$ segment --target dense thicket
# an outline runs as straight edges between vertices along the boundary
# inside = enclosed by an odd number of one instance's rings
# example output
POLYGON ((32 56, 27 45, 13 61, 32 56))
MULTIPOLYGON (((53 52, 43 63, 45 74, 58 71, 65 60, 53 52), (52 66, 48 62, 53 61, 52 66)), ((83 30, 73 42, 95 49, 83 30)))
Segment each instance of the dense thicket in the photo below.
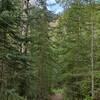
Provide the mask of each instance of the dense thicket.
MULTIPOLYGON (((27 44, 28 41, 29 43, 29 39, 26 35, 23 35, 23 31, 25 34, 23 27, 25 26, 27 28, 24 24, 23 26, 23 22, 27 23, 27 20, 26 22, 24 17, 23 19, 23 15, 24 9, 22 9, 22 2, 18 0, 1 0, 0 3, 0 99, 3 100, 21 100, 33 96, 35 96, 31 93, 30 92, 33 87, 31 88, 31 84, 33 84, 31 80, 32 78, 33 80, 33 75, 31 70, 32 68, 31 61, 29 57, 29 53, 26 53, 26 52, 23 44, 27 44), (27 91, 28 93, 25 92, 27 91), (24 50, 25 52, 23 52, 24 50)), ((25 45, 25 47, 27 46, 25 45)))
POLYGON ((50 64, 54 61, 49 62, 52 59, 51 54, 52 51, 49 44, 50 42, 49 35, 48 37, 48 32, 49 28, 48 27, 49 23, 55 15, 47 10, 45 3, 46 2, 38 1, 39 5, 37 6, 31 6, 30 2, 27 0, 21 0, 23 1, 17 0, 3 0, 1 1, 0 2, 0 12, 1 10, 0 17, 0 33, 1 31, 0 38, 0 75, 1 73, 0 82, 0 99, 3 100, 33 100, 33 98, 37 100, 44 100, 48 98, 50 92, 51 84, 51 73, 52 67, 51 69, 52 64, 50 64), (43 9, 40 8, 43 7, 43 9))
POLYGON ((57 0, 63 7, 64 5, 64 10, 61 14, 57 15, 48 10, 47 7, 46 0, 36 0, 32 5, 29 0, 0 0, 0 100, 50 100, 50 97, 56 93, 63 92, 64 100, 100 100, 100 67, 99 69, 100 61, 100 45, 99 47, 100 41, 100 6, 99 2, 96 2, 92 0, 65 0, 62 2, 57 0))
POLYGON ((90 1, 90 2, 78 0, 77 0, 73 2, 72 3, 69 7, 69 9, 67 5, 67 9, 64 12, 63 16, 61 18, 60 22, 63 22, 61 23, 60 24, 60 30, 63 30, 62 33, 65 34, 61 43, 62 52, 64 51, 65 53, 59 58, 64 60, 62 60, 61 64, 63 64, 63 68, 61 70, 62 75, 61 79, 64 78, 63 80, 65 83, 65 100, 76 100, 74 99, 82 100, 86 99, 87 100, 90 98, 90 100, 96 98, 94 99, 98 100, 100 94, 97 92, 99 92, 98 88, 99 86, 98 84, 100 80, 98 76, 99 71, 98 69, 98 65, 99 61, 96 59, 99 58, 97 47, 98 48, 97 44, 98 40, 98 30, 99 32, 98 23, 99 22, 97 16, 99 17, 98 8, 98 6, 100 4, 95 4, 94 2, 90 1), (91 97, 92 95, 92 99, 91 97))

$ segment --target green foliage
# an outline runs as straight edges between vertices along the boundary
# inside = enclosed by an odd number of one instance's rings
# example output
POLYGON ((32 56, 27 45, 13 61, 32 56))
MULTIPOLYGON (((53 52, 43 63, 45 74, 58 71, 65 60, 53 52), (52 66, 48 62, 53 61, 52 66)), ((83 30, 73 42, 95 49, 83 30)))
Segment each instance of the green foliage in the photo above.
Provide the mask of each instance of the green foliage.
POLYGON ((63 94, 64 92, 65 91, 61 88, 56 88, 58 89, 52 89, 52 93, 58 94, 57 93, 63 94))
MULTIPOLYGON (((64 1, 61 3, 66 7, 63 13, 58 16, 47 10, 46 3, 45 1, 39 0, 39 7, 35 6, 30 6, 29 2, 22 2, 19 0, 0 0, 0 100, 48 100, 51 93, 59 93, 64 94, 66 100, 91 100, 91 69, 90 62, 91 44, 90 46, 91 40, 91 27, 90 29, 91 23, 91 14, 90 10, 93 10, 86 0, 75 0, 74 2, 64 1), (25 10, 22 5, 26 6, 25 10), (53 23, 54 25, 56 27, 53 27, 53 23)), ((95 96, 95 100, 100 100, 100 68, 99 69, 100 61, 100 46, 99 48, 100 40, 100 29, 99 31, 100 25, 100 10, 99 8, 100 4, 97 3, 95 6, 95 32, 94 51, 95 57, 94 55, 95 60, 94 73, 95 77, 94 81, 95 96)))
MULTIPOLYGON (((93 10, 89 5, 84 5, 84 1, 82 2, 79 1, 81 0, 77 0, 71 4, 69 8, 65 9, 64 13, 63 14, 60 18, 59 25, 60 33, 61 31, 63 35, 59 35, 62 37, 60 48, 61 48, 61 55, 59 56, 59 60, 62 66, 59 76, 59 80, 65 84, 65 100, 72 100, 79 99, 79 100, 87 98, 91 100, 91 74, 90 57, 91 51, 90 53, 91 47, 91 35, 90 22, 91 16, 90 12, 91 8, 93 10), (65 50, 65 54, 64 52, 65 50)), ((98 33, 96 30, 98 30, 98 18, 95 19, 95 31, 96 31, 95 35, 99 34, 98 33)), ((97 68, 98 65, 96 64, 97 60, 95 62, 95 70, 94 68, 95 75, 96 78, 97 71, 96 73, 95 71, 99 70, 97 68)), ((97 54, 98 51, 96 47, 93 48, 95 49, 94 53, 97 54)), ((97 43, 98 39, 98 38, 95 37, 95 43, 97 43)), ((96 91, 97 89, 98 91, 98 86, 94 86, 96 91)), ((98 12, 96 9, 96 7, 99 5, 95 5, 95 11, 98 12)), ((100 83, 100 82, 96 82, 97 78, 95 81, 95 85, 96 84, 100 83)), ((98 55, 95 56, 95 58, 98 58, 99 56, 99 52, 98 55)), ((100 17, 100 16, 96 15, 95 17, 100 17)), ((94 97, 97 98, 97 96, 94 97)))

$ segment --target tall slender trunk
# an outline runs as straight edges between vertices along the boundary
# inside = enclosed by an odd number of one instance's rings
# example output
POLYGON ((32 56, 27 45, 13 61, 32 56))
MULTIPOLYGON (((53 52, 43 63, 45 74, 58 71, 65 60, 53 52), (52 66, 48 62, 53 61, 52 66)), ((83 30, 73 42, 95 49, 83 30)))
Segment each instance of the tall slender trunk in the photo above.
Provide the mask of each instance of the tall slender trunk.
MULTIPOLYGON (((29 34, 28 35, 29 31, 29 24, 28 20, 29 12, 29 0, 21 0, 22 13, 21 20, 22 18, 21 25, 21 37, 22 35, 24 39, 26 39, 29 34)), ((26 99, 27 97, 27 100, 28 100, 28 98, 27 91, 25 88, 26 86, 27 79, 23 79, 22 81, 21 79, 20 85, 23 87, 18 91, 20 91, 20 95, 25 97, 26 99), (24 84, 23 85, 23 83, 24 83, 24 84)), ((25 55, 27 55, 28 51, 28 42, 25 40, 21 43, 21 45, 20 52, 24 54, 25 55)), ((25 69, 27 67, 25 64, 25 69)), ((26 62, 25 61, 25 63, 26 63, 26 62)))
MULTIPOLYGON (((22 21, 23 19, 22 26, 22 36, 26 38, 27 38, 29 30, 28 15, 29 17, 29 0, 22 0, 22 21)), ((27 53, 27 42, 23 42, 22 45, 22 53, 27 53)))
POLYGON ((94 23, 95 25, 94 18, 95 14, 94 16, 95 12, 94 5, 95 7, 94 3, 95 5, 95 1, 93 0, 90 2, 91 10, 91 85, 92 83, 91 88, 92 96, 92 100, 94 100, 94 95, 95 97, 94 90, 94 65, 95 67, 94 62, 94 38, 95 32, 95 28, 94 23))
POLYGON ((37 63, 38 71, 38 78, 37 91, 38 93, 37 92, 37 96, 36 100, 48 100, 48 77, 47 73, 48 75, 47 70, 47 64, 46 60, 47 62, 47 58, 48 54, 47 56, 48 44, 48 22, 46 12, 47 10, 46 5, 44 0, 39 0, 40 3, 43 8, 42 13, 40 25, 41 29, 39 31, 39 38, 38 38, 40 43, 39 46, 38 50, 39 48, 38 59, 37 63))

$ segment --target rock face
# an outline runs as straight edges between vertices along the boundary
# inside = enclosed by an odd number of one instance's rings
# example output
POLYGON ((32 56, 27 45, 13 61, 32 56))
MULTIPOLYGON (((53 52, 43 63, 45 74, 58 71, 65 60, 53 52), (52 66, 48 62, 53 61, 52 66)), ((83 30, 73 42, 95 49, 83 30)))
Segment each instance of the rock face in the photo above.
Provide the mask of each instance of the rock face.
POLYGON ((55 94, 51 96, 51 100, 63 100, 63 95, 59 93, 58 93, 56 94, 55 94))

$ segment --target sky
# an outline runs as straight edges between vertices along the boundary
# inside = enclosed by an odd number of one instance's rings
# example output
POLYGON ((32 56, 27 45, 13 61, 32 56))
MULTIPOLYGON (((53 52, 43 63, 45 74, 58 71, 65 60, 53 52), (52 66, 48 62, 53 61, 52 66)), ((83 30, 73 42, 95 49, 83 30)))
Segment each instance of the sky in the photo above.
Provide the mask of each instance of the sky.
POLYGON ((47 0, 47 4, 50 5, 51 4, 55 4, 51 6, 47 6, 48 10, 53 11, 55 13, 59 13, 63 11, 63 8, 58 4, 56 4, 55 0, 47 0))
MULTIPOLYGON (((55 0, 47 0, 47 4, 48 5, 47 8, 48 8, 48 10, 52 11, 57 14, 58 13, 62 12, 63 11, 63 8, 59 4, 56 3, 55 0), (54 5, 52 5, 53 3, 54 5), (50 4, 51 4, 51 5, 50 4), (52 6, 51 6, 52 5, 52 6)), ((34 0, 30 0, 31 2, 34 2, 34 0)))

